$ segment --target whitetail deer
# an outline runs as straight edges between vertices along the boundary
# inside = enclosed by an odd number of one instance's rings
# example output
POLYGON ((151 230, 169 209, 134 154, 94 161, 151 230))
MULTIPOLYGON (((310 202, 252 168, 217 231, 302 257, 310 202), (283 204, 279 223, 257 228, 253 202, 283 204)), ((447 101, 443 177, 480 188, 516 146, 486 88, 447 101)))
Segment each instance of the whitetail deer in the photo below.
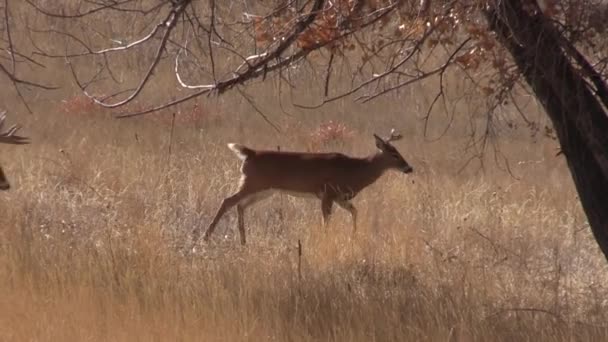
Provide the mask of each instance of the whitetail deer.
MULTIPOLYGON (((29 144, 28 138, 14 134, 19 130, 20 126, 18 125, 14 125, 4 132, 2 131, 2 127, 6 118, 6 111, 0 113, 0 144, 29 144)), ((5 175, 1 166, 0 167, 0 190, 7 190, 10 188, 10 184, 7 179, 5 175)))
MULTIPOLYGON (((246 244, 244 222, 245 209, 256 202, 269 196, 272 191, 280 191, 297 196, 308 195, 318 197, 321 201, 322 218, 324 226, 328 222, 334 202, 351 213, 353 225, 353 234, 356 230, 357 210, 350 201, 363 189, 376 181, 386 170, 395 169, 409 174, 413 169, 389 142, 403 138, 393 130, 386 141, 374 134, 378 152, 365 158, 357 158, 338 153, 309 153, 254 150, 238 144, 227 144, 243 162, 241 169, 242 173, 238 190, 235 194, 223 200, 213 220, 208 227, 204 235, 204 240, 208 241, 222 215, 233 206, 237 205, 238 226, 241 244, 246 244)), ((200 226, 192 231, 192 242, 196 244, 200 231, 200 226)))

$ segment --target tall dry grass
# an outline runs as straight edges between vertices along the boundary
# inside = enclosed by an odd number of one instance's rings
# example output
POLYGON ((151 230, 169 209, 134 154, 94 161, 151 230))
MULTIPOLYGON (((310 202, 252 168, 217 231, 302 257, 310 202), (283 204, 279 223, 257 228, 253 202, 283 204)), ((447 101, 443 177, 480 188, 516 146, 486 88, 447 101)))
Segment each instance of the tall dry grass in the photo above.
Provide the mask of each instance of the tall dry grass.
MULTIPOLYGON (((13 119, 23 123, 34 144, 26 147, 2 146, 2 163, 15 188, 0 197, 0 339, 10 341, 187 341, 270 341, 419 341, 606 340, 606 266, 588 228, 562 157, 555 157, 556 143, 538 130, 515 128, 517 114, 508 108, 502 113, 503 126, 499 148, 509 161, 509 173, 491 151, 486 151, 483 170, 477 158, 466 168, 460 169, 474 152, 465 152, 472 123, 483 125, 482 100, 462 93, 461 79, 451 77, 448 92, 458 99, 448 108, 458 119, 443 138, 429 143, 444 130, 446 108, 437 108, 425 137, 420 115, 434 98, 432 81, 364 105, 345 99, 312 111, 301 111, 288 105, 285 113, 277 104, 277 84, 271 80, 248 91, 281 129, 279 133, 265 123, 239 94, 231 93, 178 107, 173 131, 171 111, 136 120, 116 121, 69 89, 32 96, 33 116, 22 113, 13 93, 0 94, 13 119), (248 246, 239 246, 233 212, 222 220, 210 244, 199 244, 193 254, 184 256, 180 250, 192 228, 209 223, 221 199, 237 187, 238 161, 224 143, 236 141, 255 147, 289 150, 334 150, 357 155, 373 153, 372 132, 386 133, 391 126, 404 131, 405 140, 395 144, 416 171, 411 176, 389 173, 354 200, 360 212, 359 232, 352 238, 349 214, 337 209, 327 230, 320 225, 320 207, 315 201, 276 196, 247 212, 248 246), (297 241, 302 243, 302 257, 298 257, 297 241)), ((69 85, 69 77, 55 70, 46 75, 69 85)), ((524 109, 544 126, 534 102, 524 109)), ((307 89, 297 95, 300 102, 314 101, 307 89)), ((143 106, 153 95, 147 94, 136 106, 143 106)), ((156 76, 169 81, 170 72, 156 76)))
MULTIPOLYGON (((2 160, 16 188, 0 197, 2 245, 0 249, 1 335, 7 340, 366 340, 602 340, 605 336, 605 264, 591 236, 562 160, 553 157, 552 142, 541 140, 544 149, 524 151, 525 142, 504 143, 517 179, 490 166, 484 173, 457 172, 459 153, 444 144, 423 143, 415 133, 397 145, 417 170, 412 176, 390 173, 356 199, 360 212, 360 232, 351 239, 349 215, 337 209, 328 230, 321 227, 317 202, 278 196, 253 208, 247 215, 249 245, 239 246, 233 214, 222 221, 211 243, 198 245, 196 254, 184 257, 179 251, 191 228, 208 223, 222 197, 235 190, 239 163, 223 143, 243 140, 254 146, 273 148, 269 138, 259 138, 253 133, 270 129, 261 124, 243 127, 242 137, 234 124, 241 114, 228 114, 207 133, 186 127, 176 127, 169 156, 170 131, 164 123, 151 121, 120 121, 90 117, 75 118, 58 110, 52 112, 53 121, 37 117, 28 126, 35 143, 25 148, 5 150, 2 160), (298 274, 297 240, 302 242, 301 276, 298 274)), ((337 147, 359 155, 373 151, 370 131, 380 131, 379 124, 357 127, 342 118, 357 133, 337 147)), ((306 150, 308 141, 303 137, 285 142, 293 149, 306 150)))

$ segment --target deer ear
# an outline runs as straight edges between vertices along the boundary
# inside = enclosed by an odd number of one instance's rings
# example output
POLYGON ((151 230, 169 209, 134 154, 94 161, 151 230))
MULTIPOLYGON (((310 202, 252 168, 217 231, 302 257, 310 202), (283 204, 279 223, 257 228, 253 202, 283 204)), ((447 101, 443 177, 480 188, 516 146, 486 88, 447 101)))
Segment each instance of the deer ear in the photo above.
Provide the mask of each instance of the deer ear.
POLYGON ((384 150, 386 144, 384 140, 377 135, 375 134, 373 135, 375 139, 376 147, 381 150, 384 150))

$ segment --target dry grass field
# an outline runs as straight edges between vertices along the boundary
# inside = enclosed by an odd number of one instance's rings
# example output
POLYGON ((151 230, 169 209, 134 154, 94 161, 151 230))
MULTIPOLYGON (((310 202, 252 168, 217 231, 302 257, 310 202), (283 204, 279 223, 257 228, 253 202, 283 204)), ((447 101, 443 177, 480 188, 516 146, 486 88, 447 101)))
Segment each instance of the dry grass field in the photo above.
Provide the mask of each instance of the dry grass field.
MULTIPOLYGON (((511 128, 503 122, 518 120, 513 108, 504 108, 499 143, 511 173, 489 148, 482 168, 477 160, 462 168, 474 152, 466 149, 471 122, 482 122, 482 101, 472 98, 454 104, 455 124, 443 138, 431 142, 445 126, 445 116, 438 107, 425 137, 420 115, 432 100, 431 81, 362 105, 347 98, 313 111, 298 110, 287 103, 281 111, 274 81, 256 85, 250 94, 282 131, 274 131, 236 92, 191 102, 173 110, 138 119, 115 120, 67 86, 58 92, 29 93, 34 114, 29 116, 3 79, 2 107, 10 110, 10 120, 21 122, 33 145, 0 147, 0 160, 14 187, 0 196, 0 341, 542 341, 605 341, 608 336, 607 268, 587 225, 562 156, 556 157, 557 143, 545 134, 543 117, 533 100, 524 108, 542 129, 536 133, 525 127, 511 128), (236 189, 239 161, 225 145, 231 141, 266 149, 338 151, 361 156, 374 152, 372 133, 385 134, 394 126, 406 137, 395 145, 416 171, 410 175, 389 173, 354 199, 360 213, 359 232, 352 238, 349 214, 337 207, 327 230, 321 226, 319 202, 277 195, 248 211, 248 245, 239 245, 234 211, 224 217, 209 244, 200 243, 193 254, 184 256, 180 248, 196 225, 207 226, 222 198, 236 189), (298 240, 302 246, 302 258, 298 258, 298 240), (173 126, 171 112, 178 112, 173 126)), ((455 76, 448 82, 455 99, 461 89, 455 76)), ((70 77, 57 71, 52 77, 68 85, 70 77)), ((298 98, 302 102, 312 101, 304 91, 298 98)), ((158 82, 155 91, 164 91, 162 82, 158 82)), ((144 94, 142 104, 154 94, 144 94)))

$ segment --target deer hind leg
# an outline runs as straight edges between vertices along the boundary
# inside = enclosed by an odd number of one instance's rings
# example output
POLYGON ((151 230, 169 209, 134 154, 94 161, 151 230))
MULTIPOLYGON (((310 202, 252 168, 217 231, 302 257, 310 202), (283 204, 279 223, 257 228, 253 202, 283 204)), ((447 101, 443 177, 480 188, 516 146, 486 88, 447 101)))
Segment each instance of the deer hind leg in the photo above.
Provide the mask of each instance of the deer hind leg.
POLYGON ((248 196, 240 201, 237 205, 237 214, 238 226, 240 237, 241 244, 244 245, 246 244, 246 236, 245 231, 244 218, 245 210, 250 206, 255 203, 260 201, 270 196, 272 192, 268 191, 263 191, 248 196))
POLYGON ((357 210, 354 205, 350 202, 345 200, 341 200, 336 202, 340 207, 350 212, 352 218, 353 226, 353 234, 356 232, 357 228, 357 210))
MULTIPOLYGON (((256 193, 245 188, 241 188, 238 192, 231 196, 224 199, 215 215, 214 219, 208 227, 204 235, 203 239, 207 242, 214 229, 217 224, 225 212, 237 204, 243 199, 251 194, 256 193)), ((193 230, 192 235, 192 242, 195 243, 197 242, 200 232, 200 227, 198 227, 193 230)))

